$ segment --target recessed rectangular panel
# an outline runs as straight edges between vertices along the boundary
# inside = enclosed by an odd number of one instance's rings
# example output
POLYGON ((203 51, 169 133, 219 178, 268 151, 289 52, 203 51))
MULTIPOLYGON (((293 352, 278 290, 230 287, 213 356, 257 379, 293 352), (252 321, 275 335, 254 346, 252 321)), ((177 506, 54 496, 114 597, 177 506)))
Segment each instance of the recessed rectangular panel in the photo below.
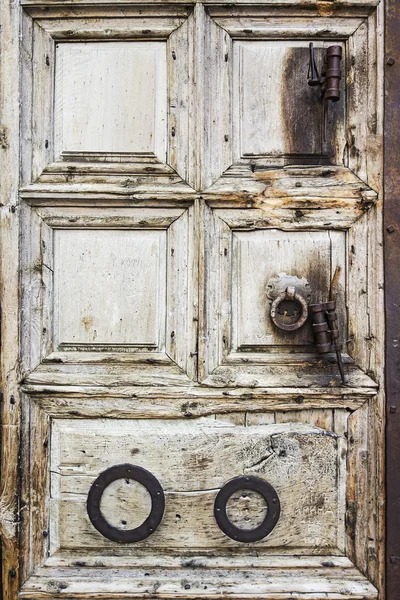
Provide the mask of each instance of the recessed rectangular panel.
MULTIPOLYGON (((216 548, 248 552, 248 546, 280 553, 301 554, 338 554, 338 533, 343 516, 338 491, 343 474, 339 470, 339 437, 304 423, 286 423, 245 427, 232 425, 229 421, 211 419, 206 417, 190 421, 155 419, 90 420, 90 426, 85 420, 55 419, 52 433, 51 472, 52 531, 54 548, 86 551, 90 548, 112 551, 118 546, 98 532, 89 520, 86 505, 87 495, 95 479, 108 467, 129 463, 146 469, 160 481, 166 497, 164 516, 157 530, 145 540, 123 546, 126 555, 147 547, 154 552, 169 550, 204 550, 216 548), (244 544, 228 537, 218 526, 214 516, 214 501, 219 490, 231 479, 243 475, 261 478, 273 486, 280 500, 281 514, 272 532, 260 541, 244 544)), ((138 527, 147 516, 151 505, 144 489, 133 481, 122 478, 105 489, 100 505, 103 515, 113 526, 123 530, 138 527)), ((244 489, 232 495, 227 505, 228 516, 239 528, 252 529, 261 522, 267 511, 266 503, 257 493, 244 489)))
MULTIPOLYGON (((319 155, 324 153, 321 92, 319 87, 309 87, 307 81, 307 72, 309 57, 308 42, 276 41, 235 41, 234 66, 236 109, 234 119, 236 134, 235 149, 236 159, 267 156, 294 155, 319 155)), ((337 120, 337 114, 342 114, 344 99, 336 105, 329 104, 329 118, 334 120, 328 124, 329 138, 335 137, 332 125, 337 120)), ((322 69, 324 49, 318 46, 315 50, 318 63, 322 69)), ((323 44, 316 42, 315 47, 323 44)))
POLYGON ((159 347, 162 341, 165 323, 166 265, 166 230, 102 230, 66 229, 55 231, 54 281, 55 289, 55 338, 59 347, 82 345, 123 345, 159 347))
MULTIPOLYGON (((270 318, 271 296, 270 280, 276 278, 282 273, 299 278, 304 278, 309 282, 310 302, 328 301, 332 270, 338 264, 342 269, 342 276, 340 280, 338 302, 340 316, 345 312, 344 293, 344 259, 345 245, 344 233, 324 231, 291 232, 272 229, 249 231, 233 231, 232 305, 232 327, 234 349, 249 346, 305 346, 313 344, 311 325, 307 323, 297 331, 287 332, 278 329, 270 318)), ((345 323, 341 321, 341 331, 345 331, 345 323)))
POLYGON ((55 126, 56 138, 56 156, 65 153, 125 153, 155 156, 165 162, 166 98, 166 42, 122 42, 98 42, 58 43, 56 53, 55 126))

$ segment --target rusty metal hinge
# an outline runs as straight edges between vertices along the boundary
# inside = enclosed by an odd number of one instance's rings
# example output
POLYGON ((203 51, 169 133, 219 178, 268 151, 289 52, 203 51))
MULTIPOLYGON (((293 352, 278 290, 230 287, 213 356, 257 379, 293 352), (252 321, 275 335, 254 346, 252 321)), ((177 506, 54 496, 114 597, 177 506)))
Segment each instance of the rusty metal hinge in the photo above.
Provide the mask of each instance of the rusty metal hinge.
POLYGON ((326 129, 328 101, 336 102, 340 100, 340 81, 342 76, 341 69, 342 47, 339 45, 332 45, 327 48, 322 72, 320 77, 317 67, 313 42, 310 42, 309 47, 310 52, 308 72, 307 76, 308 84, 310 87, 321 86, 321 96, 323 107, 323 140, 326 141, 326 129))

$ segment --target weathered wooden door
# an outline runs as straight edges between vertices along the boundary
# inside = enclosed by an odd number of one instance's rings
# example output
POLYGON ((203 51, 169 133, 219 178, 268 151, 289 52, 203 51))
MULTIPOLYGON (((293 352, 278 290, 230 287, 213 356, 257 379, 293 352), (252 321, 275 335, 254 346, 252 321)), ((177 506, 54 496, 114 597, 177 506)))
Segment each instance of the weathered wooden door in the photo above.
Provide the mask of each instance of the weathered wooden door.
POLYGON ((5 6, 2 41, 2 83, 3 339, 2 495, 0 500, 5 598, 87 600, 142 597, 179 598, 247 597, 275 600, 373 600, 382 588, 382 371, 381 178, 382 151, 381 12, 375 0, 252 2, 158 2, 74 0, 12 0, 5 6), (335 299, 347 382, 342 382, 329 334, 323 349, 313 335, 311 306, 335 299), (319 86, 308 85, 311 41, 318 80, 330 55, 341 56, 336 102, 319 86))

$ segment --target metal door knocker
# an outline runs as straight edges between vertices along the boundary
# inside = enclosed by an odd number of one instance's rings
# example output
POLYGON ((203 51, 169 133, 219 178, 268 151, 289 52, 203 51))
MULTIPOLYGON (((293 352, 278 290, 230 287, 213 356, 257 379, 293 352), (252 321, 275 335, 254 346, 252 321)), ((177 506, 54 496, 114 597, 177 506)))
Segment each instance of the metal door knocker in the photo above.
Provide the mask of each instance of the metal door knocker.
POLYGON ((275 278, 270 279, 267 285, 268 291, 268 297, 272 302, 270 308, 270 316, 275 326, 284 331, 290 332, 298 330, 306 323, 308 316, 308 304, 311 297, 309 285, 308 281, 304 278, 299 278, 295 276, 286 275, 286 273, 281 273, 275 278))
POLYGON ((120 543, 131 543, 143 540, 150 536, 158 527, 163 517, 165 506, 165 497, 161 485, 154 475, 145 469, 141 467, 129 464, 120 464, 112 467, 101 473, 91 486, 87 500, 87 512, 91 522, 96 529, 105 537, 112 541, 120 543), (146 519, 139 527, 128 530, 122 530, 111 525, 104 517, 101 512, 100 507, 101 498, 107 486, 119 479, 130 479, 138 482, 144 486, 150 494, 152 505, 150 513, 146 519))
POLYGON ((215 500, 214 509, 214 516, 219 527, 227 536, 236 541, 249 543, 258 541, 266 537, 275 528, 280 516, 280 503, 278 495, 273 486, 263 479, 252 476, 239 476, 228 481, 220 490, 215 500), (262 523, 254 529, 243 529, 236 526, 230 521, 227 515, 227 503, 232 494, 239 490, 251 490, 259 493, 265 500, 268 508, 267 513, 262 523))

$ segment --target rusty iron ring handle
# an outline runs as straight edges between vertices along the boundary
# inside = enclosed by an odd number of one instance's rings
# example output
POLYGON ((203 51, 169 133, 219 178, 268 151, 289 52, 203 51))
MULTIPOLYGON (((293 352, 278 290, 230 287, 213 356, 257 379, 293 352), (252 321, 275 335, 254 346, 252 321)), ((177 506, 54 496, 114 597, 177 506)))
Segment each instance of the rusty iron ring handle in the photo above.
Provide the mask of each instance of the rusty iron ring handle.
POLYGON ((294 331, 302 327, 306 322, 308 315, 308 308, 307 303, 303 296, 302 296, 296 292, 294 287, 288 287, 285 291, 281 293, 276 297, 271 306, 270 315, 273 322, 279 329, 286 331, 294 331), (278 312, 277 312, 280 305, 284 300, 293 300, 299 303, 302 309, 300 317, 295 323, 287 324, 280 322, 277 316, 278 312))
POLYGON ((216 496, 214 507, 214 517, 219 527, 225 535, 238 542, 250 543, 258 541, 266 537, 275 528, 280 516, 280 502, 278 494, 272 485, 267 481, 258 477, 252 476, 238 476, 225 483, 216 496), (227 503, 232 494, 240 490, 250 490, 259 493, 265 500, 268 508, 267 513, 262 523, 253 529, 243 529, 238 527, 231 522, 227 515, 227 503))
POLYGON ((120 464, 111 467, 102 472, 93 483, 90 489, 87 500, 87 512, 92 524, 103 536, 112 541, 119 543, 131 543, 143 540, 150 536, 158 527, 163 517, 165 506, 165 498, 162 486, 153 474, 141 467, 129 464, 120 464), (149 515, 141 525, 133 529, 127 530, 122 530, 110 524, 105 518, 101 512, 100 507, 101 498, 106 487, 118 479, 130 479, 139 482, 146 488, 150 495, 152 503, 152 507, 149 515))

